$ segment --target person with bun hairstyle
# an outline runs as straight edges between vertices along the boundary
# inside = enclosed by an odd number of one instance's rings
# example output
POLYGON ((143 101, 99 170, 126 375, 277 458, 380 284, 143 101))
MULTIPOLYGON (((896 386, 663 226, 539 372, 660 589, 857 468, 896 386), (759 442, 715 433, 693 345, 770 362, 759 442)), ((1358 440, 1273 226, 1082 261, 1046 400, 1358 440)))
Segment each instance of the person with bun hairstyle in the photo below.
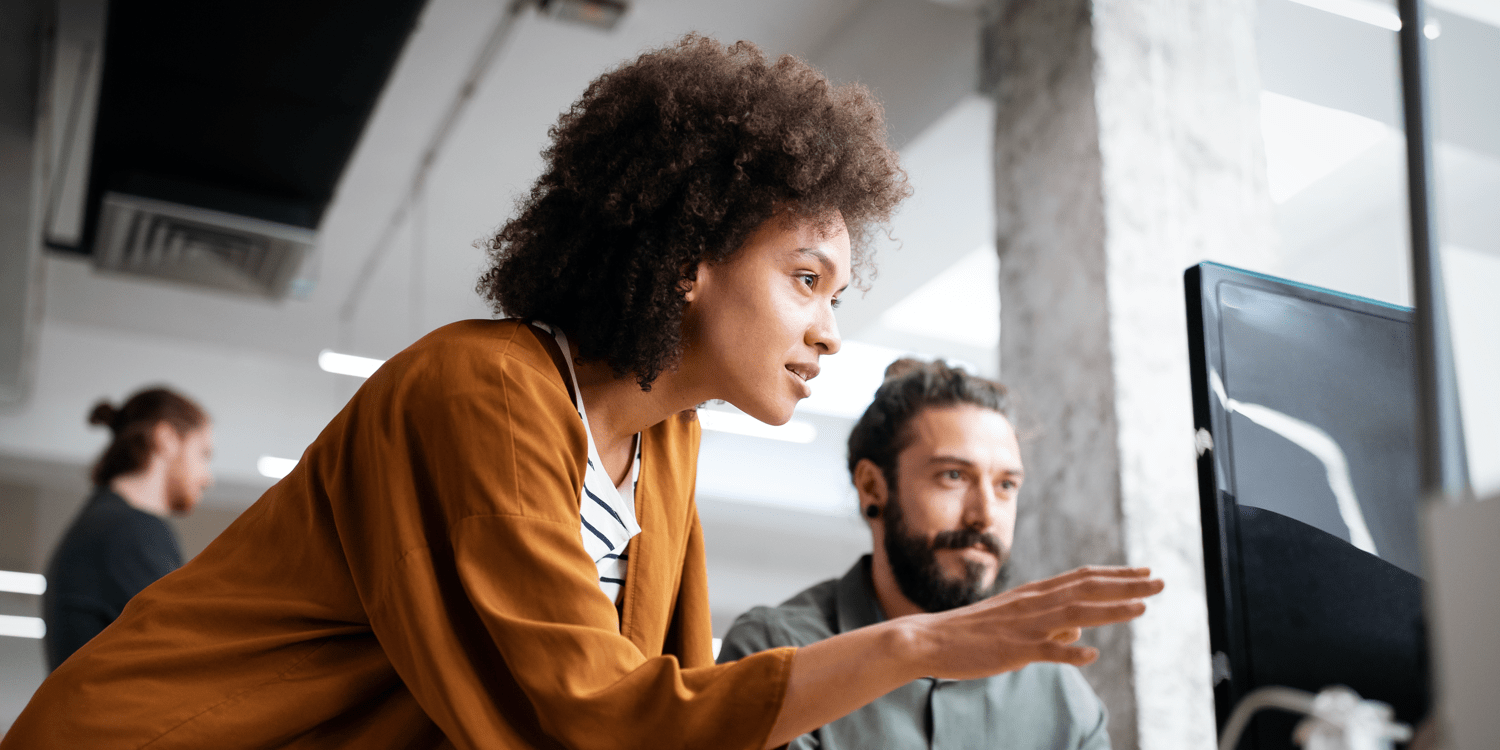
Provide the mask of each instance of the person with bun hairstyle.
POLYGON ((295 467, 186 566, 143 591, 116 623, 50 676, 15 723, 0 748, 258 747, 683 749, 748 750, 779 746, 919 676, 1004 672, 1038 659, 1087 661, 1091 652, 1066 644, 1074 628, 1135 618, 1160 585, 1138 571, 1104 571, 1009 609, 985 608, 895 621, 797 649, 777 649, 715 666, 703 537, 694 500, 701 402, 722 398, 766 423, 784 424, 840 341, 833 309, 867 256, 866 241, 908 191, 876 100, 860 85, 837 86, 794 57, 768 60, 756 47, 691 36, 602 74, 555 125, 539 179, 494 239, 479 290, 506 319, 458 322, 435 330, 382 365, 307 449, 295 467), (1046 642, 1013 649, 1010 632, 1018 627, 1046 642))
POLYGON ((54 669, 117 618, 128 603, 141 590, 183 564, 176 537, 164 517, 189 515, 212 482, 213 429, 206 413, 193 401, 166 388, 149 388, 130 397, 118 408, 103 400, 89 413, 88 424, 109 428, 112 439, 92 469, 93 493, 63 536, 49 564, 43 606, 47 629, 44 642, 49 668, 54 669))
MULTIPOLYGON (((1007 568, 1024 474, 1017 438, 1009 419, 1009 396, 1005 386, 944 363, 902 358, 887 367, 885 380, 848 437, 847 463, 872 540, 872 553, 861 557, 843 577, 819 583, 775 607, 757 607, 739 617, 725 636, 719 659, 725 663, 778 647, 801 647, 879 623, 922 614, 961 611, 1001 597, 1021 602, 1059 585, 1059 578, 1007 589, 1007 568)), ((841 718, 793 740, 792 750, 859 750, 864 748, 1003 747, 1015 750, 1108 750, 1107 710, 1074 665, 1041 660, 1011 671, 964 680, 915 679, 841 718)), ((1087 577, 1088 568, 1060 579, 1087 577)))

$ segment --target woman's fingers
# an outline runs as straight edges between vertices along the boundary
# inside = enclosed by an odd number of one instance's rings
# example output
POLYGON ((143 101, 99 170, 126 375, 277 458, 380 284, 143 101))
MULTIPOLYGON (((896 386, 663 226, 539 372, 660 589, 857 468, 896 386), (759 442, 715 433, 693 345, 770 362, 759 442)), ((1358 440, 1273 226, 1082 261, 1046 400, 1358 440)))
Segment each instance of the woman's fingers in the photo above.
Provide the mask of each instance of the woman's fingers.
POLYGON ((1045 641, 1039 645, 1037 661, 1045 661, 1071 664, 1075 666, 1085 666, 1095 661, 1099 655, 1098 649, 1090 647, 1072 646, 1052 641, 1045 641))
POLYGON ((1087 579, 1144 579, 1150 576, 1150 567, 1101 566, 1084 566, 1056 576, 1016 587, 1012 592, 1043 593, 1066 587, 1087 579))
POLYGON ((1050 611, 1074 602, 1107 602, 1139 599, 1159 593, 1164 587, 1164 582, 1158 579, 1126 577, 1105 577, 1101 578, 1082 578, 1062 587, 1013 599, 1009 605, 1022 612, 1036 613, 1050 611))
POLYGON ((1078 627, 1074 627, 1052 632, 1048 637, 1049 640, 1059 643, 1066 644, 1074 643, 1081 638, 1082 629, 1078 627))
POLYGON ((1061 630, 1094 627, 1128 621, 1136 618, 1145 612, 1146 607, 1144 602, 1139 600, 1132 600, 1124 602, 1096 603, 1092 602, 1075 602, 1037 615, 1034 623, 1037 632, 1050 634, 1061 630))

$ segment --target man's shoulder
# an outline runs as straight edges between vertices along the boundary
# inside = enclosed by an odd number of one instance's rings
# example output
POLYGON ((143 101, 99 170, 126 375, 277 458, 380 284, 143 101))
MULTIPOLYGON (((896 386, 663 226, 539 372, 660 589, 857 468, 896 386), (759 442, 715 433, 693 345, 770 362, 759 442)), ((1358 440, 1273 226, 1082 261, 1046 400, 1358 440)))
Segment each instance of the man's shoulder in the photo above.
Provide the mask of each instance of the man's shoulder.
POLYGON ((719 661, 731 661, 767 649, 788 646, 804 646, 835 635, 835 613, 838 579, 830 579, 807 589, 775 607, 757 606, 739 616, 725 635, 719 661))
POLYGON ((133 507, 118 498, 106 497, 89 503, 80 513, 68 530, 67 535, 69 539, 84 539, 90 546, 101 544, 108 540, 143 538, 151 538, 166 533, 170 534, 170 527, 164 519, 133 507))

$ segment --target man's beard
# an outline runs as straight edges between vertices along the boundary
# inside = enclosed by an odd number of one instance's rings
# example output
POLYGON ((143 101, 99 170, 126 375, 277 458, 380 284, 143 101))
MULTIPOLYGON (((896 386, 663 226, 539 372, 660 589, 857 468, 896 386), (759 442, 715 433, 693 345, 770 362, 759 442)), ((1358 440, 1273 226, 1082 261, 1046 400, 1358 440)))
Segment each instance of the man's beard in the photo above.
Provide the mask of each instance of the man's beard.
POLYGON ((168 496, 168 506, 172 515, 182 517, 189 515, 196 503, 189 497, 184 494, 174 493, 168 496))
POLYGON ((885 508, 886 517, 884 547, 895 579, 901 592, 912 602, 926 612, 940 612, 972 604, 1002 592, 1007 586, 1009 564, 1008 557, 1009 551, 1001 540, 993 534, 968 528, 938 532, 930 544, 921 536, 908 533, 894 481, 890 481, 890 496, 885 508), (946 575, 936 557, 936 551, 943 549, 963 549, 980 544, 1002 563, 992 583, 986 587, 983 583, 985 565, 966 559, 963 577, 955 580, 946 575))
POLYGON ((168 509, 173 516, 182 517, 189 515, 196 505, 199 498, 193 493, 188 483, 175 473, 170 473, 167 479, 166 488, 166 498, 168 509))

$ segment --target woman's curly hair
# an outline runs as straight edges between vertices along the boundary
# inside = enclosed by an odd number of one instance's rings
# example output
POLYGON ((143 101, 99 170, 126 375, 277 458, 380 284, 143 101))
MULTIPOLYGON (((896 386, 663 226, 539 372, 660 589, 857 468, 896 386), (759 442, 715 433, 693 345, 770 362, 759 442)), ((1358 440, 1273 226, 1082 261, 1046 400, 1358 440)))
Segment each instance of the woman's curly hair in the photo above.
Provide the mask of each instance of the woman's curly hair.
POLYGON ((519 205, 519 213, 488 242, 490 265, 476 287, 500 314, 559 325, 578 346, 580 359, 607 361, 617 376, 634 375, 644 390, 680 357, 684 280, 694 278, 699 263, 726 261, 757 227, 777 213, 801 220, 826 221, 837 212, 849 229, 856 280, 864 280, 870 234, 910 192, 896 154, 887 146, 881 104, 861 85, 832 86, 821 73, 789 55, 769 62, 756 46, 743 41, 727 48, 703 36, 689 35, 670 47, 651 52, 596 79, 551 130, 544 173, 519 205))

